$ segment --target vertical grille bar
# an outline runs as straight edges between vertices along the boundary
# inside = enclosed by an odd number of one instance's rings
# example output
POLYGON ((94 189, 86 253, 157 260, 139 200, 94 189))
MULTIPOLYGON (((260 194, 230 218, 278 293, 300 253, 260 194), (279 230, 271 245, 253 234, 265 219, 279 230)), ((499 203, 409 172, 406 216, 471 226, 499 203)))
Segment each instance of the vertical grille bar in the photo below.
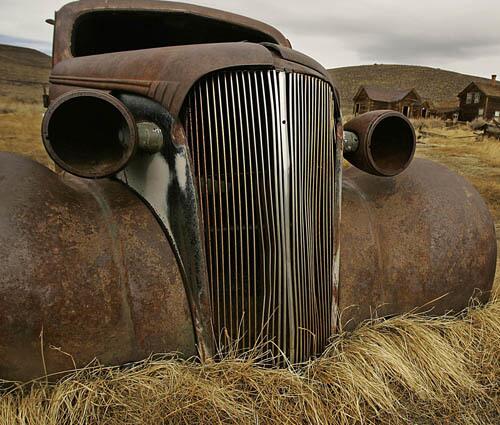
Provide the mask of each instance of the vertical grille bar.
MULTIPOLYGON (((264 166, 264 138, 263 125, 262 121, 265 115, 262 109, 262 105, 265 101, 264 90, 260 89, 258 77, 256 73, 248 74, 253 76, 253 85, 254 91, 250 93, 251 98, 255 99, 256 119, 254 128, 258 125, 257 140, 254 146, 256 170, 258 195, 259 227, 261 230, 260 238, 261 242, 261 253, 270 253, 272 245, 270 230, 268 225, 269 221, 269 211, 266 191, 263 182, 268 180, 268 175, 264 166)), ((268 299, 269 295, 268 292, 271 267, 271 256, 267 259, 263 257, 261 266, 261 274, 256 276, 257 279, 262 279, 260 285, 263 291, 260 312, 261 316, 260 325, 261 330, 256 341, 257 344, 264 339, 264 335, 268 334, 268 323, 266 317, 266 307, 270 304, 268 299)), ((256 288, 260 282, 255 282, 256 288)), ((252 122, 255 117, 252 116, 252 122)))
POLYGON ((268 159, 268 168, 273 171, 271 180, 272 182, 272 189, 270 192, 273 196, 275 214, 274 219, 276 223, 275 234, 277 242, 274 248, 277 260, 275 264, 275 278, 273 282, 272 296, 273 298, 271 306, 273 309, 269 319, 272 327, 271 334, 277 347, 282 347, 282 312, 283 308, 282 291, 282 277, 283 273, 282 244, 283 235, 282 216, 282 195, 279 183, 279 177, 282 165, 278 160, 279 153, 281 149, 281 141, 278 136, 279 127, 277 114, 279 98, 279 94, 277 89, 276 72, 269 71, 267 74, 270 93, 270 111, 271 139, 269 140, 271 155, 268 159))
POLYGON ((230 348, 245 349, 258 345, 279 357, 284 356, 292 362, 303 361, 325 347, 331 331, 334 296, 334 178, 335 150, 332 114, 332 91, 327 83, 314 76, 272 71, 240 71, 224 72, 206 77, 193 89, 187 104, 185 122, 189 146, 192 153, 203 227, 211 291, 215 337, 223 351, 230 348))

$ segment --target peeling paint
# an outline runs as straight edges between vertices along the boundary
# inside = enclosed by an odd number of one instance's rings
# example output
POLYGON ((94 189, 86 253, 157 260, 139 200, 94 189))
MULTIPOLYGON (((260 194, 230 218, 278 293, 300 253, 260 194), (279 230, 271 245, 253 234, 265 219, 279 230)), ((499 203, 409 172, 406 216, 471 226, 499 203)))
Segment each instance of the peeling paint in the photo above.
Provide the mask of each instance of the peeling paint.
POLYGON ((180 188, 183 193, 186 189, 187 183, 187 161, 186 157, 184 153, 178 153, 175 158, 175 169, 178 182, 180 188))

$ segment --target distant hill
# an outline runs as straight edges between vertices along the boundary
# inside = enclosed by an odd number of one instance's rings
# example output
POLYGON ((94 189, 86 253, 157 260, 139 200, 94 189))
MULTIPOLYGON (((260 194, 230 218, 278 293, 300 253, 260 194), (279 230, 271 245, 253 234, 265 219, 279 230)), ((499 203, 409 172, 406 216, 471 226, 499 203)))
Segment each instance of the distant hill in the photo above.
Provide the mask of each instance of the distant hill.
POLYGON ((27 48, 0 44, 0 97, 6 98, 10 100, 26 103, 40 103, 43 90, 43 85, 48 83, 48 79, 51 67, 51 60, 50 56, 36 50, 27 48))
POLYGON ((488 81, 488 79, 430 67, 406 65, 375 65, 354 66, 331 69, 329 71, 340 92, 344 113, 350 113, 352 109, 352 99, 360 85, 369 85, 390 88, 415 88, 423 98, 435 101, 442 101, 452 99, 472 81, 488 81))

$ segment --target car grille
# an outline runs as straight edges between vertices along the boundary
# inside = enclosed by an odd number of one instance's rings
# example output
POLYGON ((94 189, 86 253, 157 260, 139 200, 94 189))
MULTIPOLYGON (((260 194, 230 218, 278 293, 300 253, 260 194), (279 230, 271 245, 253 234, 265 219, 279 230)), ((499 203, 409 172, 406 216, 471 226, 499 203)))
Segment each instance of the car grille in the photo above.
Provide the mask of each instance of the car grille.
POLYGON ((334 157, 333 93, 329 84, 314 76, 271 70, 222 72, 205 77, 192 89, 186 105, 185 127, 193 162, 194 177, 197 187, 204 233, 215 337, 219 348, 243 350, 257 346, 282 362, 285 357, 292 362, 302 361, 321 351, 326 344, 334 326, 334 243, 334 157))

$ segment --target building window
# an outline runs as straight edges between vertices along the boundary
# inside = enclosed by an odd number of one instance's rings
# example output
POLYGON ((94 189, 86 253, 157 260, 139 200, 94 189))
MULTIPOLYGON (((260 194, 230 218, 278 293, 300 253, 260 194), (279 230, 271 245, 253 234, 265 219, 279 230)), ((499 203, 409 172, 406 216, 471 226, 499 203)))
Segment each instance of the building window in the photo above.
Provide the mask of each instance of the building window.
POLYGON ((407 117, 409 117, 410 113, 410 106, 405 105, 407 106, 403 106, 402 111, 403 115, 407 117))
POLYGON ((484 110, 485 109, 481 108, 478 110, 478 117, 483 117, 484 115, 484 110))
POLYGON ((495 119, 499 119, 500 117, 500 110, 496 110, 498 111, 495 111, 494 115, 495 119))
POLYGON ((360 110, 360 105, 361 104, 357 103, 355 105, 355 114, 358 114, 360 110))
POLYGON ((480 92, 476 92, 475 94, 474 92, 474 101, 475 105, 477 103, 479 103, 480 99, 480 92))
POLYGON ((467 93, 466 100, 466 104, 471 104, 472 102, 473 93, 471 92, 469 93, 467 93))

